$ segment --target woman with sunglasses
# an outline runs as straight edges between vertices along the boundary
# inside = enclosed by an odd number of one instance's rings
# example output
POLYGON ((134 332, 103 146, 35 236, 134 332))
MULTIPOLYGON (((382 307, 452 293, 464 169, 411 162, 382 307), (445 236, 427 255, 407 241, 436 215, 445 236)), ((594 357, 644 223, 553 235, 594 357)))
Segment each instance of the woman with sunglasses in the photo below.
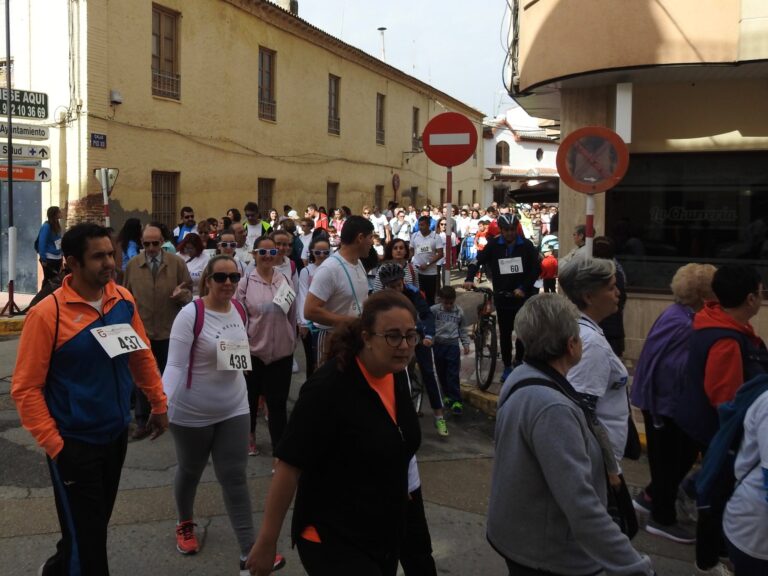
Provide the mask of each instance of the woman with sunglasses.
POLYGON ((404 295, 388 290, 370 296, 363 304, 362 316, 334 329, 330 360, 318 368, 302 388, 285 435, 278 446, 275 476, 270 488, 259 535, 247 561, 251 573, 261 576, 269 574, 282 524, 296 492, 291 533, 307 575, 348 574, 371 576, 395 576, 403 537, 408 504, 408 466, 421 441, 418 419, 410 399, 406 368, 420 338, 416 328, 416 310, 404 295))
POLYGON ((209 261, 209 255, 205 253, 202 239, 198 234, 190 232, 185 235, 183 240, 177 246, 178 253, 184 260, 192 280, 193 297, 199 297, 199 291, 201 284, 202 273, 209 261))
MULTIPOLYGON (((452 262, 455 263, 459 247, 459 243, 456 230, 451 230, 451 238, 452 262)), ((447 227, 446 220, 443 216, 437 223, 437 231, 439 235, 446 244, 447 227)), ((441 258, 437 263, 438 275, 438 284, 442 284, 443 276, 443 267, 445 264, 445 258, 441 258)))
MULTIPOLYGON (((392 239, 385 247, 382 265, 388 262, 395 262, 403 268, 404 274, 404 283, 419 288, 418 274, 409 260, 409 252, 407 243, 400 239, 392 239)), ((374 278, 372 292, 382 291, 384 287, 377 272, 376 278, 374 278)))
MULTIPOLYGON (((240 569, 244 570, 244 559, 254 539, 254 528, 246 472, 249 410, 243 369, 247 368, 247 334, 241 304, 232 301, 241 276, 231 256, 217 255, 210 259, 202 273, 201 300, 186 305, 179 313, 172 326, 167 365, 162 377, 168 400, 168 414, 178 462, 174 484, 174 494, 178 516, 176 531, 177 550, 183 554, 195 554, 199 549, 195 529, 193 509, 196 490, 210 456, 223 492, 229 518, 240 548, 240 569), (225 341, 228 348, 222 350, 225 341), (245 354, 239 352, 245 347, 245 354)), ((282 558, 275 558, 282 565, 282 558)))
POLYGON ((236 252, 238 245, 233 230, 226 229, 221 232, 217 245, 217 254, 222 254, 232 257, 236 264, 241 275, 241 276, 245 276, 246 265, 237 257, 236 252))
POLYGON ((241 280, 237 290, 237 299, 244 305, 248 319, 248 337, 252 367, 246 378, 251 417, 249 454, 256 455, 255 434, 259 395, 265 396, 269 417, 268 424, 273 452, 283 434, 287 420, 287 401, 291 382, 293 355, 296 339, 296 314, 295 293, 293 285, 286 275, 278 270, 276 264, 283 258, 273 238, 262 236, 254 242, 255 267, 241 280))
POLYGON ((304 305, 315 271, 331 254, 330 241, 323 236, 319 236, 310 242, 309 249, 309 264, 299 272, 298 294, 296 304, 299 333, 302 340, 306 358, 306 375, 308 379, 314 371, 317 351, 317 345, 316 338, 317 330, 312 323, 304 318, 303 311, 304 305))

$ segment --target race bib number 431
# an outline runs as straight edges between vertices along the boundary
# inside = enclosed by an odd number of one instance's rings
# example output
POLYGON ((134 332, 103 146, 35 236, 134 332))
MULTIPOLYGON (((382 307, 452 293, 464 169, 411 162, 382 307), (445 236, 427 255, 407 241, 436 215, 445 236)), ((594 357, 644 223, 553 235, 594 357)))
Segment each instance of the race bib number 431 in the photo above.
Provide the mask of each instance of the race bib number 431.
POLYGON ((238 371, 247 370, 251 370, 251 359, 249 345, 248 341, 234 341, 220 340, 217 346, 217 370, 238 371))
POLYGON ((130 324, 124 323, 90 329, 96 340, 110 357, 113 358, 119 355, 147 349, 148 347, 135 331, 130 324))

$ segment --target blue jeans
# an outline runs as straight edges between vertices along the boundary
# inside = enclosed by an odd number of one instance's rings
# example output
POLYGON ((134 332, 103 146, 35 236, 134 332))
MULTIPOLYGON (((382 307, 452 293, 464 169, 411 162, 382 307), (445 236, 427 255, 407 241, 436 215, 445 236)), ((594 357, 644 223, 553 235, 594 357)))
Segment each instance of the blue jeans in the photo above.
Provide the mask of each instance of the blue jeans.
POLYGON ((435 342, 433 345, 433 350, 438 380, 442 388, 444 395, 454 401, 461 401, 460 384, 460 368, 461 352, 459 344, 448 344, 435 342))

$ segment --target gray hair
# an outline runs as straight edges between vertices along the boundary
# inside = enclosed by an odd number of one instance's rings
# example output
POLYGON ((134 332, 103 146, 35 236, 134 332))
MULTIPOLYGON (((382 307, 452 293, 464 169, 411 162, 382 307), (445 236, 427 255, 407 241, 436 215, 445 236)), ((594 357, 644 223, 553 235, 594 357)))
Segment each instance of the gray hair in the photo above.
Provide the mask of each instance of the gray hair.
POLYGON ((612 260, 597 258, 586 258, 577 256, 562 266, 559 272, 558 278, 561 287, 567 297, 581 310, 587 308, 586 296, 608 285, 611 279, 616 273, 616 266, 612 260))
POLYGON ((567 353, 569 338, 579 338, 578 318, 581 316, 574 304, 561 295, 549 293, 542 293, 532 297, 524 304, 515 317, 514 326, 515 335, 522 341, 525 348, 525 359, 546 362, 562 357, 567 353))

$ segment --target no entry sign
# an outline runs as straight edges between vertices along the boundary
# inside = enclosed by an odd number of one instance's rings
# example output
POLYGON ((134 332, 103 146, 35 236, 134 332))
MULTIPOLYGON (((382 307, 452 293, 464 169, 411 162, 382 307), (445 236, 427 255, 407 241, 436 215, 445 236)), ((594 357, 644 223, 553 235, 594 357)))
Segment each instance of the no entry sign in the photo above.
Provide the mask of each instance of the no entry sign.
POLYGON ((476 150, 478 136, 476 127, 467 117, 455 112, 446 112, 432 118, 426 125, 422 135, 422 146, 428 158, 439 165, 447 167, 458 166, 470 158, 476 150))
POLYGON ((615 132, 603 127, 585 127, 574 131, 563 140, 558 149, 556 160, 559 176, 567 186, 578 192, 589 194, 603 192, 617 185, 625 174, 628 167, 628 150, 626 144, 615 132))

